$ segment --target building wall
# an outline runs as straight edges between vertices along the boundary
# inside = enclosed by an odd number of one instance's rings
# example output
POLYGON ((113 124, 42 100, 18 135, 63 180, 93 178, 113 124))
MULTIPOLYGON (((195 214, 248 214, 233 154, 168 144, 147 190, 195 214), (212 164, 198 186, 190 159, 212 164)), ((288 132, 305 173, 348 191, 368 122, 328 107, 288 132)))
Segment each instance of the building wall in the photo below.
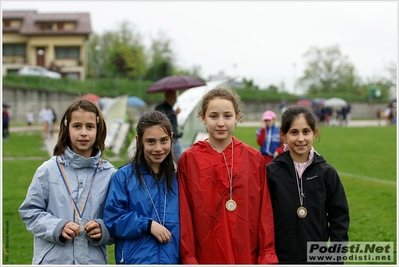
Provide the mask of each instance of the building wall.
POLYGON ((70 72, 79 73, 80 80, 84 80, 86 76, 87 63, 86 56, 86 42, 87 40, 85 36, 37 36, 27 37, 14 33, 3 33, 3 43, 26 43, 26 61, 11 59, 8 57, 3 57, 3 69, 2 74, 6 76, 8 69, 19 69, 26 65, 37 66, 37 47, 44 47, 45 59, 44 67, 49 68, 52 63, 55 63, 56 65, 61 67, 61 72, 66 73, 70 72), (76 46, 80 47, 80 58, 76 60, 55 59, 55 46, 76 46))

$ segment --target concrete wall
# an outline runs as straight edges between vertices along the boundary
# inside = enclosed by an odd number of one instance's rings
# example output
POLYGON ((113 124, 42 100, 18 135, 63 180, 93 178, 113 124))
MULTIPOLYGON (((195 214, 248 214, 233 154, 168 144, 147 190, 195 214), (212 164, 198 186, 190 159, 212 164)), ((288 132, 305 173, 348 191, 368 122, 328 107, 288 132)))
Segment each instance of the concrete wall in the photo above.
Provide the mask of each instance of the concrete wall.
POLYGON ((57 92, 53 92, 45 90, 36 90, 20 88, 11 88, 3 87, 2 100, 6 102, 11 105, 10 109, 12 113, 12 123, 22 123, 26 122, 26 113, 30 110, 34 111, 35 117, 35 122, 38 123, 38 115, 41 109, 48 103, 54 110, 57 116, 57 120, 59 120, 68 106, 78 95, 67 93, 57 92))
MULTIPOLYGON (((11 106, 12 115, 13 115, 12 123, 22 123, 26 122, 26 113, 31 109, 35 114, 35 121, 38 122, 38 115, 41 109, 47 104, 54 108, 58 121, 61 117, 68 106, 78 95, 70 93, 55 92, 37 89, 37 90, 18 88, 13 88, 3 87, 2 100, 8 102, 11 106)), ((259 121, 263 112, 268 109, 273 110, 279 119, 281 117, 281 113, 279 109, 280 102, 274 102, 254 101, 252 102, 245 102, 243 107, 244 121, 259 121)), ((376 110, 379 109, 384 110, 388 103, 360 103, 354 102, 350 104, 352 105, 351 116, 352 119, 376 119, 376 110)), ((157 103, 149 102, 147 105, 147 110, 153 110, 157 103)))

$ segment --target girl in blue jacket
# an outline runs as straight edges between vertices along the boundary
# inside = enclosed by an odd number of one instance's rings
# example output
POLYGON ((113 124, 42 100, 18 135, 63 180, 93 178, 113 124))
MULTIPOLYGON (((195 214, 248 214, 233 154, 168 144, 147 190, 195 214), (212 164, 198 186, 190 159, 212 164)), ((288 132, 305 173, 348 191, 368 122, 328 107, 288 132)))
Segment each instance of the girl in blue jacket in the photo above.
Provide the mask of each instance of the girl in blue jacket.
POLYGON ((111 182, 104 210, 104 221, 111 234, 115 239, 115 260, 117 264, 176 264, 180 263, 179 251, 180 235, 178 188, 173 154, 171 150, 173 138, 172 126, 165 114, 159 111, 152 111, 143 115, 137 124, 136 133, 136 147, 135 154, 131 160, 117 171, 111 182))

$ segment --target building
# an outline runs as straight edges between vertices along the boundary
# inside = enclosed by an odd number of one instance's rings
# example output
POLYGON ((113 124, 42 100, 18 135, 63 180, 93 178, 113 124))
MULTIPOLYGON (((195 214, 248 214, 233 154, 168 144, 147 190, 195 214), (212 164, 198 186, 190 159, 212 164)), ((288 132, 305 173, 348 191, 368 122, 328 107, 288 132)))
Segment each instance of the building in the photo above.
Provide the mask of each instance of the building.
POLYGON ((87 73, 87 59, 86 44, 89 36, 92 32, 89 13, 39 13, 31 10, 27 11, 2 11, 2 19, 3 63, 2 67, 3 71, 2 75, 16 72, 25 65, 36 66, 41 66, 53 71, 57 71, 61 73, 63 77, 66 77, 84 80, 87 73))

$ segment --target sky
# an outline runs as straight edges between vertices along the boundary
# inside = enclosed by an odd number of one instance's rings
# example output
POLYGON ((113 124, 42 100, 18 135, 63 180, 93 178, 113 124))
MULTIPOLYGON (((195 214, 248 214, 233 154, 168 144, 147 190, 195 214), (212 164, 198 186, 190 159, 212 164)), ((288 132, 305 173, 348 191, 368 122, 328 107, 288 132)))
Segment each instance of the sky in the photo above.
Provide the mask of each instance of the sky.
POLYGON ((294 81, 303 76, 307 61, 303 56, 312 46, 322 49, 338 44, 342 54, 348 57, 349 61, 354 65, 358 75, 364 80, 370 78, 387 76, 385 69, 388 63, 398 61, 398 19, 399 3, 394 1, 220 1, 46 1, 17 1, 1 0, 1 10, 35 10, 40 13, 90 12, 92 31, 99 34, 110 30, 117 31, 121 22, 130 21, 143 38, 145 45, 149 48, 151 37, 157 37, 159 32, 163 30, 170 39, 177 64, 180 68, 191 69, 195 65, 201 66, 200 75, 207 80, 210 75, 217 75, 222 72, 228 76, 251 79, 263 89, 271 85, 280 86, 283 82, 287 91, 300 94, 302 90, 294 85, 294 81))

